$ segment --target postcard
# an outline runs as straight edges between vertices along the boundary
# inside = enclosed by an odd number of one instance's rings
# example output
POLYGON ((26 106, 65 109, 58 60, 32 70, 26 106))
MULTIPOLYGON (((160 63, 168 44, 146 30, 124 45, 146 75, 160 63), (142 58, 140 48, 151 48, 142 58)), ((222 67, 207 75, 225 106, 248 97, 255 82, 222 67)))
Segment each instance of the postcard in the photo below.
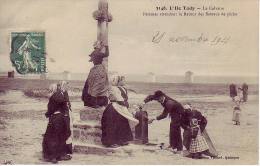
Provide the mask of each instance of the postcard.
POLYGON ((219 164, 223 165, 244 164, 255 165, 259 163, 259 94, 259 9, 257 0, 107 0, 0 0, 0 164, 56 164, 107 165, 111 164, 134 165, 199 165, 203 164, 214 165, 219 164))

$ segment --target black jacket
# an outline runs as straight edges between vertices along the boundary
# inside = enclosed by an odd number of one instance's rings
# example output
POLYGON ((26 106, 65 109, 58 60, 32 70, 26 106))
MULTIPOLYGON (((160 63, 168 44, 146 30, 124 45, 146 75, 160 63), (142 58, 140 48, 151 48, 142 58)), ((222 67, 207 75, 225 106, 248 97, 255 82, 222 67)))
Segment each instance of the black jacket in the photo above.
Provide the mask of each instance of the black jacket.
POLYGON ((157 118, 155 119, 160 120, 166 118, 169 114, 171 118, 171 123, 178 126, 181 125, 181 118, 184 111, 183 106, 177 101, 165 95, 165 99, 163 103, 161 104, 164 108, 164 109, 161 115, 157 116, 157 118))

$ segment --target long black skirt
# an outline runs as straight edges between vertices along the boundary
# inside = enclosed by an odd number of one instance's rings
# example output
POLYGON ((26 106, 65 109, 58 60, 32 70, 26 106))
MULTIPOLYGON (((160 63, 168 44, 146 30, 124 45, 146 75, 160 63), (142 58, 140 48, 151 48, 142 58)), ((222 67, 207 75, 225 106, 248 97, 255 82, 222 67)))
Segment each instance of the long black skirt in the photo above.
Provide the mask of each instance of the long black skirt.
POLYGON ((45 133, 44 136, 42 144, 43 152, 43 157, 46 159, 53 159, 58 158, 66 154, 66 148, 65 150, 66 144, 66 138, 67 134, 66 129, 66 123, 64 119, 64 115, 60 113, 56 114, 54 114, 49 118, 49 122, 45 133))
POLYGON ((191 134, 189 130, 187 128, 185 131, 184 129, 183 136, 183 145, 185 146, 186 150, 189 150, 190 145, 191 141, 191 134))
MULTIPOLYGON (((67 139, 71 136, 70 121, 71 121, 70 116, 64 116, 64 118, 66 126, 66 138, 65 136, 66 140, 69 140, 67 139)), ((67 154, 72 154, 72 143, 68 143, 70 144, 66 144, 65 151, 67 154)))
POLYGON ((132 133, 128 120, 117 112, 112 105, 113 104, 109 104, 104 111, 101 121, 102 135, 101 141, 103 145, 108 146, 115 144, 119 145, 126 142, 133 140, 133 136, 132 133))

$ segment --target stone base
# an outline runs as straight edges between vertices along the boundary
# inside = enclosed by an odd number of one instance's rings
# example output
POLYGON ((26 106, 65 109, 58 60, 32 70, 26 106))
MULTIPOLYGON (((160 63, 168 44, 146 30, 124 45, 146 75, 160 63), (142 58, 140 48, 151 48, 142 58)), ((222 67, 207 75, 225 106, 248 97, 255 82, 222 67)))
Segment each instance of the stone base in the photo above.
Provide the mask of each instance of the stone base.
POLYGON ((73 151, 76 153, 86 154, 103 155, 112 155, 123 156, 128 155, 126 156, 131 156, 135 154, 142 153, 146 153, 146 152, 150 153, 154 153, 161 150, 158 146, 154 145, 152 146, 140 144, 141 145, 137 145, 133 143, 131 143, 128 145, 115 148, 108 148, 101 145, 90 144, 79 142, 74 142, 73 151))
POLYGON ((89 121, 83 122, 85 121, 78 121, 80 122, 75 122, 73 125, 73 139, 76 141, 81 141, 85 143, 92 144, 96 144, 101 145, 101 128, 100 124, 96 121, 89 121))
MULTIPOLYGON (((132 141, 130 145, 120 147, 116 148, 108 148, 103 146, 101 142, 101 133, 102 135, 101 126, 101 120, 104 109, 104 108, 95 109, 88 107, 84 107, 84 109, 80 110, 79 116, 80 118, 73 122, 73 146, 74 152, 78 153, 89 154, 95 154, 99 155, 108 154, 112 154, 116 153, 118 155, 133 155, 131 154, 138 150, 143 152, 148 151, 153 151, 155 147, 156 146, 147 146, 142 144, 142 140, 138 140, 132 141)), ((133 124, 129 123, 133 132, 136 124, 133 124)), ((134 136, 134 131, 133 134, 134 136)))
POLYGON ((80 110, 80 120, 85 121, 90 121, 88 120, 95 121, 99 121, 100 123, 103 113, 103 112, 105 109, 105 107, 95 108, 88 107, 84 107, 84 109, 80 110))
POLYGON ((79 111, 79 118, 77 121, 73 122, 73 137, 75 141, 80 141, 84 143, 91 144, 96 145, 94 144, 101 145, 101 133, 102 135, 101 128, 101 119, 103 112, 104 108, 100 108, 96 109, 89 107, 85 107, 79 111))
POLYGON ((116 149, 108 148, 104 147, 101 145, 90 144, 79 142, 74 142, 73 149, 73 150, 75 153, 88 154, 103 155, 112 154, 116 152, 116 149))

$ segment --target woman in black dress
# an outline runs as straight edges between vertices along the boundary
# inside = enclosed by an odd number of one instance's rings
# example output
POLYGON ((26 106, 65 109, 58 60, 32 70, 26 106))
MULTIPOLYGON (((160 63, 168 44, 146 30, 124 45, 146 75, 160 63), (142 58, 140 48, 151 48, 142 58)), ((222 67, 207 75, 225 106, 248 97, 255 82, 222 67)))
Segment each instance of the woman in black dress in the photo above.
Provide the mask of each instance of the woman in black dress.
POLYGON ((53 163, 57 163, 59 159, 60 160, 67 160, 71 159, 71 156, 67 155, 66 154, 66 141, 68 137, 67 134, 67 127, 66 122, 64 116, 64 107, 65 101, 66 101, 61 89, 61 85, 57 83, 57 87, 53 86, 52 87, 52 92, 53 92, 50 98, 49 99, 48 106, 48 110, 45 114, 46 117, 49 118, 49 122, 45 133, 44 136, 42 144, 43 148, 43 156, 46 161, 49 161, 53 163))
POLYGON ((110 103, 106 108, 104 112, 101 120, 102 132, 102 136, 101 140, 103 145, 109 147, 115 147, 125 145, 127 145, 129 141, 133 140, 133 137, 131 129, 128 120, 134 121, 134 122, 138 123, 138 122, 128 110, 129 104, 128 105, 128 100, 127 89, 122 86, 118 86, 123 84, 121 81, 121 77, 119 76, 113 76, 112 79, 112 86, 110 90, 110 95, 109 97, 110 103))

